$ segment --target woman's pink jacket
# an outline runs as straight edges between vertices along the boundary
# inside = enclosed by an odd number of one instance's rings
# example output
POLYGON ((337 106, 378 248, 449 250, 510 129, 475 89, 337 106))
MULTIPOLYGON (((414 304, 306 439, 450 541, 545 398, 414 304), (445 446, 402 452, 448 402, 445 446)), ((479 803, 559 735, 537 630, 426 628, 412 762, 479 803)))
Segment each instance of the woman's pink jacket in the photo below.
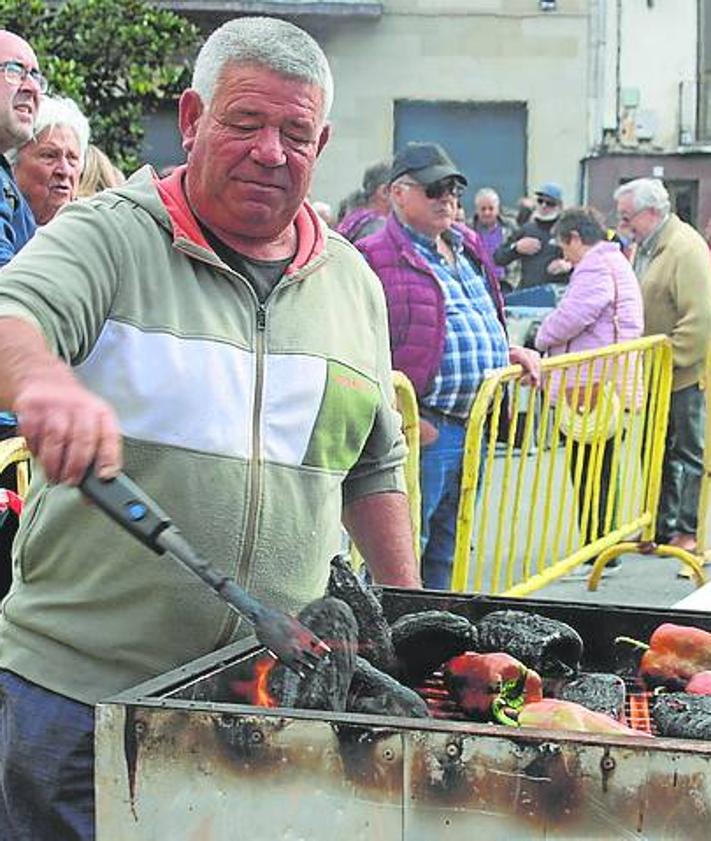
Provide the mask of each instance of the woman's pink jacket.
MULTIPOLYGON (((644 325, 642 298, 638 281, 630 264, 616 243, 602 241, 593 246, 575 266, 566 291, 558 306, 543 321, 536 335, 535 343, 538 350, 547 352, 550 356, 598 348, 641 337, 644 325), (617 337, 613 318, 615 312, 615 284, 617 289, 617 337)), ((625 365, 618 365, 618 392, 627 408, 631 408, 632 391, 637 392, 637 405, 642 381, 641 365, 636 365, 636 357, 632 354, 625 373, 625 365)), ((580 384, 586 383, 592 366, 581 365, 580 384)), ((574 386, 577 376, 575 370, 570 370, 566 377, 566 387, 574 386)), ((599 381, 603 368, 602 363, 595 363, 593 381, 599 381)), ((558 389, 557 376, 551 385, 554 400, 558 389)), ((612 363, 608 363, 608 376, 612 375, 612 363)))

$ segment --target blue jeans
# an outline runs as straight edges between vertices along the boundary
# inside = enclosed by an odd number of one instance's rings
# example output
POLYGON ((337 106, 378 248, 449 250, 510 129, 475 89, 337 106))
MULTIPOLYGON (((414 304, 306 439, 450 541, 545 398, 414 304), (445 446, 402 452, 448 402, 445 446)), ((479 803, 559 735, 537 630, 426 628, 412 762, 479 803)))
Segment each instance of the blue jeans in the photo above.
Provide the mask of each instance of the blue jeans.
MULTIPOLYGON (((420 474, 420 484, 422 501, 421 514, 421 545, 423 582, 425 587, 431 589, 450 590, 463 459, 465 434, 464 426, 438 415, 430 414, 423 410, 423 417, 436 427, 439 434, 434 442, 421 449, 420 474)), ((487 451, 483 441, 480 468, 480 479, 487 451)))
POLYGON ((696 535, 700 489, 703 472, 703 456, 706 415, 705 396, 697 384, 672 393, 671 398, 662 479, 661 493, 657 515, 657 538, 659 542, 668 542, 675 532, 692 535, 696 535))
POLYGON ((69 699, 35 685, 9 672, 0 670, 0 839, 18 841, 94 841, 94 748, 93 744, 94 708, 69 699))

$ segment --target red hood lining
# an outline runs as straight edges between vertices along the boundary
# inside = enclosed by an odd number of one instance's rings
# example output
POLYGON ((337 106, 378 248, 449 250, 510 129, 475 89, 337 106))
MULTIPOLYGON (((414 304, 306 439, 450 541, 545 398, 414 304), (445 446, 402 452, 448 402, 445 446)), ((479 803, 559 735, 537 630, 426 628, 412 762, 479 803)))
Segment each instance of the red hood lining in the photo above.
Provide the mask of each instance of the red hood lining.
MULTIPOLYGON (((161 179, 154 175, 154 184, 171 221, 174 241, 183 237, 198 246, 214 253, 204 236, 200 227, 188 203, 183 186, 183 179, 187 165, 178 166, 170 175, 161 179)), ((293 274, 321 253, 325 246, 325 239, 319 218, 308 202, 304 202, 299 209, 294 220, 297 237, 297 249, 292 261, 285 271, 286 274, 293 274)))

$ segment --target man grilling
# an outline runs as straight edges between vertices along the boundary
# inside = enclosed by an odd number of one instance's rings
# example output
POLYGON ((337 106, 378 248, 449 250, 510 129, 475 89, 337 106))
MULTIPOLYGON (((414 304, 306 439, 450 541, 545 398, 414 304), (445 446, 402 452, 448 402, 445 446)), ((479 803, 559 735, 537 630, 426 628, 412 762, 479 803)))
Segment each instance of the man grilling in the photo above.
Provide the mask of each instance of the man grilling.
POLYGON ((289 23, 269 18, 241 18, 213 32, 198 55, 191 87, 180 97, 179 122, 188 164, 161 181, 146 167, 118 189, 67 207, 4 273, 0 291, 0 402, 14 411, 37 462, 15 549, 16 577, 0 623, 0 695, 4 719, 0 734, 0 839, 93 839, 93 703, 249 633, 225 605, 169 559, 155 557, 83 501, 76 487, 92 463, 100 478, 113 478, 122 467, 164 507, 198 551, 264 602, 292 613, 324 592, 331 557, 339 550, 341 515, 379 583, 419 587, 401 468, 405 447, 392 401, 386 315, 380 284, 349 244, 323 226, 305 200, 315 162, 328 140, 332 78, 325 55, 309 35, 289 23))

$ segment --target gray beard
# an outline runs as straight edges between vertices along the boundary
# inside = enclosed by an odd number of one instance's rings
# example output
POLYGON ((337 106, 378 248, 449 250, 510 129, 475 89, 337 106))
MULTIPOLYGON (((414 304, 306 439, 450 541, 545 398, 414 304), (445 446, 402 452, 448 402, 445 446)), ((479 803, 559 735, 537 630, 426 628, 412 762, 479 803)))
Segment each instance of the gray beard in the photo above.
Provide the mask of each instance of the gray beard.
POLYGON ((544 214, 536 210, 533 215, 535 219, 544 222, 549 222, 557 220, 560 215, 560 210, 557 210, 551 214, 544 214))

